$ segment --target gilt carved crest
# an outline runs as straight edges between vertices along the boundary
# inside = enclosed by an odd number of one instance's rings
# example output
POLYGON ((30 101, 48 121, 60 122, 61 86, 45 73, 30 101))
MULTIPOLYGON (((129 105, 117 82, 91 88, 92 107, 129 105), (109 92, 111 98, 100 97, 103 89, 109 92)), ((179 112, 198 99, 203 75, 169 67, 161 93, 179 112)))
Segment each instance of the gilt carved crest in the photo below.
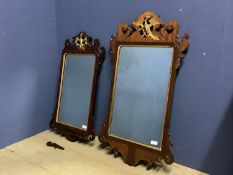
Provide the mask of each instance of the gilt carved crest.
MULTIPOLYGON (((179 25, 178 21, 174 20, 172 20, 165 24, 160 18, 159 16, 152 12, 148 11, 146 11, 146 12, 142 14, 133 21, 133 23, 129 25, 125 23, 121 23, 118 28, 118 31, 116 36, 112 36, 111 42, 111 46, 115 46, 115 42, 136 42, 134 41, 141 42, 173 42, 176 46, 178 49, 178 58, 176 61, 176 66, 177 70, 180 67, 182 60, 186 53, 186 50, 189 46, 189 35, 190 34, 186 33, 180 38, 178 34, 179 30, 179 25)), ((112 52, 114 52, 113 49, 112 52)))
POLYGON ((88 36, 84 33, 83 32, 81 33, 77 36, 76 35, 73 39, 76 46, 81 49, 85 49, 84 48, 85 45, 89 45, 90 43, 88 40, 88 36))

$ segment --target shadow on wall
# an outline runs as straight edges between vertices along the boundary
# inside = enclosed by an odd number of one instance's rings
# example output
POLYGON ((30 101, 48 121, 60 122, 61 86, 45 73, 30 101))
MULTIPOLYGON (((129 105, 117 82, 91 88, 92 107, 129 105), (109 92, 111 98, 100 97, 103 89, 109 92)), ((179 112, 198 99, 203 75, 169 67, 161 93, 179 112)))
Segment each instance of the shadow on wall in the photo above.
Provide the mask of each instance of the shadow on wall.
POLYGON ((103 64, 101 67, 100 74, 97 87, 97 93, 95 105, 95 125, 96 135, 98 135, 101 131, 105 120, 107 116, 108 106, 109 108, 110 93, 113 67, 112 61, 112 57, 110 51, 110 49, 107 49, 105 59, 103 64))
MULTIPOLYGON (((213 175, 232 175, 233 173, 233 169, 232 165, 233 161, 233 151, 232 153, 233 145, 233 97, 230 104, 228 107, 222 122, 216 134, 203 164, 202 171, 210 173, 213 175)), ((210 123, 211 125, 211 120, 210 123)))

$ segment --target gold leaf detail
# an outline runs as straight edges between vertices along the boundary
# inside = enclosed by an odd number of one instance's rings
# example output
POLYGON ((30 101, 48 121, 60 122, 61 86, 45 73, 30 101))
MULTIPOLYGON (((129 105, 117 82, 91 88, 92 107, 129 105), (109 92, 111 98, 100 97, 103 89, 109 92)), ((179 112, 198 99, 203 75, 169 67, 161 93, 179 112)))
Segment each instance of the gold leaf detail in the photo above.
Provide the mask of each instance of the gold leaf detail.
POLYGON ((80 48, 80 49, 84 49, 84 46, 87 45, 88 45, 88 41, 87 36, 84 36, 84 33, 81 33, 79 37, 75 38, 75 42, 76 46, 80 48))
POLYGON ((150 37, 155 40, 159 40, 159 37, 157 35, 153 34, 153 30, 157 28, 161 25, 161 22, 160 21, 152 20, 154 19, 150 16, 145 16, 144 20, 140 25, 139 23, 138 30, 138 31, 142 37, 150 37))

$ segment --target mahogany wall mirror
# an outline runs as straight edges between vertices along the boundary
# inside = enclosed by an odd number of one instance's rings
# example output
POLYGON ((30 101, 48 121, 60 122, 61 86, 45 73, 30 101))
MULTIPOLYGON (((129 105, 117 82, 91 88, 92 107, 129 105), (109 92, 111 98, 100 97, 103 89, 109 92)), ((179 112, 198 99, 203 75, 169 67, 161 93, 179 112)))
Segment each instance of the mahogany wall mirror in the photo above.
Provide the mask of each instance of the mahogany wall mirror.
POLYGON ((55 111, 50 124, 51 128, 52 128, 66 136, 69 140, 73 141, 77 140, 90 141, 94 140, 95 137, 93 121, 94 122, 95 103, 95 99, 97 86, 97 81, 100 67, 103 61, 105 51, 103 47, 100 48, 99 42, 96 38, 93 42, 91 37, 86 34, 86 33, 82 32, 73 38, 73 43, 68 40, 65 41, 65 46, 62 52, 60 77, 58 94, 57 101, 56 111, 55 111))
POLYGON ((108 114, 99 138, 100 142, 104 145, 109 146, 115 155, 121 154, 123 159, 127 164, 135 166, 141 161, 147 164, 148 168, 161 164, 162 159, 168 164, 171 164, 174 160, 171 150, 171 146, 169 128, 170 115, 173 93, 175 82, 176 72, 179 67, 189 45, 189 36, 186 32, 180 41, 177 33, 179 26, 177 20, 172 20, 165 25, 157 15, 152 12, 147 11, 141 15, 130 25, 121 22, 118 28, 118 32, 116 36, 112 36, 110 44, 114 67, 112 80, 111 91, 108 114))

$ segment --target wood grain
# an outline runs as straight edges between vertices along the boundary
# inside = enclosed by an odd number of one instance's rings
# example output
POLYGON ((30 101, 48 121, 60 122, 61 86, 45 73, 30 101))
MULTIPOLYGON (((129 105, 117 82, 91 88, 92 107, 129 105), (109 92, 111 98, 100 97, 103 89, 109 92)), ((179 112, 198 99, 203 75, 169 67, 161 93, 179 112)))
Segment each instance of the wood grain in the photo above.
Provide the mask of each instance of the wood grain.
POLYGON ((111 37, 110 46, 112 55, 113 63, 113 73, 111 85, 111 92, 110 99, 108 105, 108 113, 101 132, 99 136, 99 140, 103 145, 108 147, 118 154, 122 155, 124 162, 131 166, 135 166, 142 162, 146 164, 148 169, 149 169, 155 166, 160 166, 162 161, 166 162, 167 164, 171 164, 175 161, 171 150, 172 143, 171 145, 169 126, 170 122, 170 115, 172 103, 173 94, 175 83, 176 72, 180 67, 182 60, 186 54, 187 49, 189 46, 189 34, 185 33, 181 40, 178 35, 179 28, 179 24, 176 20, 172 20, 165 24, 163 22, 154 12, 146 11, 138 17, 129 25, 125 23, 121 23, 118 28, 116 35, 111 37), (174 56, 172 65, 171 76, 169 82, 169 88, 167 104, 166 110, 164 118, 165 118, 163 134, 162 145, 161 150, 157 150, 153 148, 145 146, 139 143, 132 142, 128 140, 122 139, 109 135, 109 131, 113 104, 114 96, 114 87, 116 83, 115 81, 116 79, 118 67, 117 63, 119 58, 118 55, 118 50, 121 45, 125 45, 162 46, 169 46, 174 48, 174 56))

